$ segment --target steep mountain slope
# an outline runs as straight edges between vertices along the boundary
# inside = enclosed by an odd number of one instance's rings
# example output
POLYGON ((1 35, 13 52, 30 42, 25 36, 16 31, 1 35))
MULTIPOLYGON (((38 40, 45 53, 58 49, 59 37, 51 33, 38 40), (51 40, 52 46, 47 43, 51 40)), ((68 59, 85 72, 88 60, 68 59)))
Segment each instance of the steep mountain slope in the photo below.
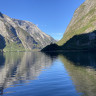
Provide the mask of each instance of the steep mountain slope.
MULTIPOLYGON (((0 14, 0 34, 3 38, 5 41, 5 45, 6 45, 4 49, 6 51, 17 51, 28 50, 37 49, 41 49, 52 42, 55 42, 55 40, 51 37, 48 35, 44 33, 35 25, 30 22, 26 21, 13 19, 1 13, 0 14)), ((1 41, 0 43, 2 43, 1 41)))
POLYGON ((55 40, 51 37, 43 32, 34 24, 30 22, 26 21, 19 20, 15 19, 12 19, 17 25, 28 33, 30 34, 30 37, 31 35, 34 39, 34 40, 38 42, 38 43, 41 47, 41 48, 46 46, 52 42, 55 42, 55 40))
POLYGON ((56 50, 54 51, 59 50, 96 50, 96 0, 86 0, 75 12, 73 17, 70 23, 67 28, 65 33, 64 34, 63 38, 59 41, 58 40, 57 45, 52 44, 52 45, 46 47, 41 51, 52 51, 56 50))
MULTIPOLYGON (((87 0, 78 8, 77 9, 75 12, 73 17, 68 27, 67 28, 65 33, 63 37, 58 43, 59 46, 60 44, 60 46, 64 44, 71 38, 76 35, 82 34, 85 33, 94 32, 92 31, 96 30, 96 0, 87 0)), ((96 35, 92 34, 91 38, 92 38, 96 35)))

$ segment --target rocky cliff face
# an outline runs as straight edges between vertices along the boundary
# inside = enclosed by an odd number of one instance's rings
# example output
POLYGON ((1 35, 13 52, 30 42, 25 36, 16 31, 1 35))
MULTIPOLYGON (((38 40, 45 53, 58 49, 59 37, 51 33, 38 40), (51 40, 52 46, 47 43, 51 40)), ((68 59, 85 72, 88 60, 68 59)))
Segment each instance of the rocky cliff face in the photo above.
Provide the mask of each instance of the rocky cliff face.
POLYGON ((53 44, 42 49, 42 51, 52 51, 56 50, 54 51, 61 50, 69 50, 67 51, 72 50, 95 50, 96 52, 96 0, 86 0, 75 12, 73 17, 70 23, 67 28, 65 33, 64 34, 63 38, 58 42, 57 41, 57 45, 55 45, 53 44))
MULTIPOLYGON (((60 44, 60 46, 64 44, 71 38, 73 38, 73 36, 92 32, 95 30, 96 30, 96 0, 87 0, 78 8, 77 9, 75 12, 73 17, 68 27, 67 28, 65 33, 63 37, 58 43, 59 46, 60 44)), ((90 41, 94 38, 95 38, 95 34, 90 34, 88 38, 91 38, 90 41)))
MULTIPOLYGON (((7 51, 13 51, 28 50, 37 49, 41 49, 52 42, 55 42, 55 40, 50 36, 44 33, 34 24, 30 22, 21 20, 13 19, 1 13, 0 14, 0 35, 2 36, 5 41, 6 46, 5 46, 4 50, 7 51)), ((1 41, 0 43, 2 43, 1 41)))

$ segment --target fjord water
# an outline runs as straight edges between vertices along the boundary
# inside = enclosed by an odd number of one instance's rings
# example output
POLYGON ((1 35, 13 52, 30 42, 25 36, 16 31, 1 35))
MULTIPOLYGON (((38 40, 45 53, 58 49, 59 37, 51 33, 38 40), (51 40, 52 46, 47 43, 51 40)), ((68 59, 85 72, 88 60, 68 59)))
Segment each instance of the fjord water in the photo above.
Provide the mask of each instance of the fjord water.
POLYGON ((0 96, 96 96, 96 57, 95 53, 82 52, 78 52, 74 53, 75 52, 65 53, 60 54, 58 53, 46 54, 39 52, 8 52, 4 53, 1 53, 0 56, 0 96))

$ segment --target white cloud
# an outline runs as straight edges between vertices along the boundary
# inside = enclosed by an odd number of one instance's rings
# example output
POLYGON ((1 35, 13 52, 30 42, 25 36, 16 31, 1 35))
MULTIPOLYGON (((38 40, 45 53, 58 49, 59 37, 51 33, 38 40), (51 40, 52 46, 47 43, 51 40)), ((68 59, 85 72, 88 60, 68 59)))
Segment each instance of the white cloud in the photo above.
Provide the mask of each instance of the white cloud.
POLYGON ((63 33, 52 33, 52 35, 60 35, 58 36, 65 34, 63 33))

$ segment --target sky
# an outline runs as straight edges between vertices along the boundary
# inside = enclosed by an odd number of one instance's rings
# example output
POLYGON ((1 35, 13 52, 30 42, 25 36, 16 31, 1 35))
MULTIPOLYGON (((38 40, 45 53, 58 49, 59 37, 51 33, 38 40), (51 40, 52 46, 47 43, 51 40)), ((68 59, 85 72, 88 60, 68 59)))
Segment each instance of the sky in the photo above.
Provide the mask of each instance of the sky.
POLYGON ((1 0, 0 3, 0 11, 4 14, 8 15, 9 17, 22 20, 26 20, 31 22, 37 25, 42 31, 51 36, 57 40, 60 40, 62 38, 65 31, 73 16, 74 12, 85 0, 1 0))

